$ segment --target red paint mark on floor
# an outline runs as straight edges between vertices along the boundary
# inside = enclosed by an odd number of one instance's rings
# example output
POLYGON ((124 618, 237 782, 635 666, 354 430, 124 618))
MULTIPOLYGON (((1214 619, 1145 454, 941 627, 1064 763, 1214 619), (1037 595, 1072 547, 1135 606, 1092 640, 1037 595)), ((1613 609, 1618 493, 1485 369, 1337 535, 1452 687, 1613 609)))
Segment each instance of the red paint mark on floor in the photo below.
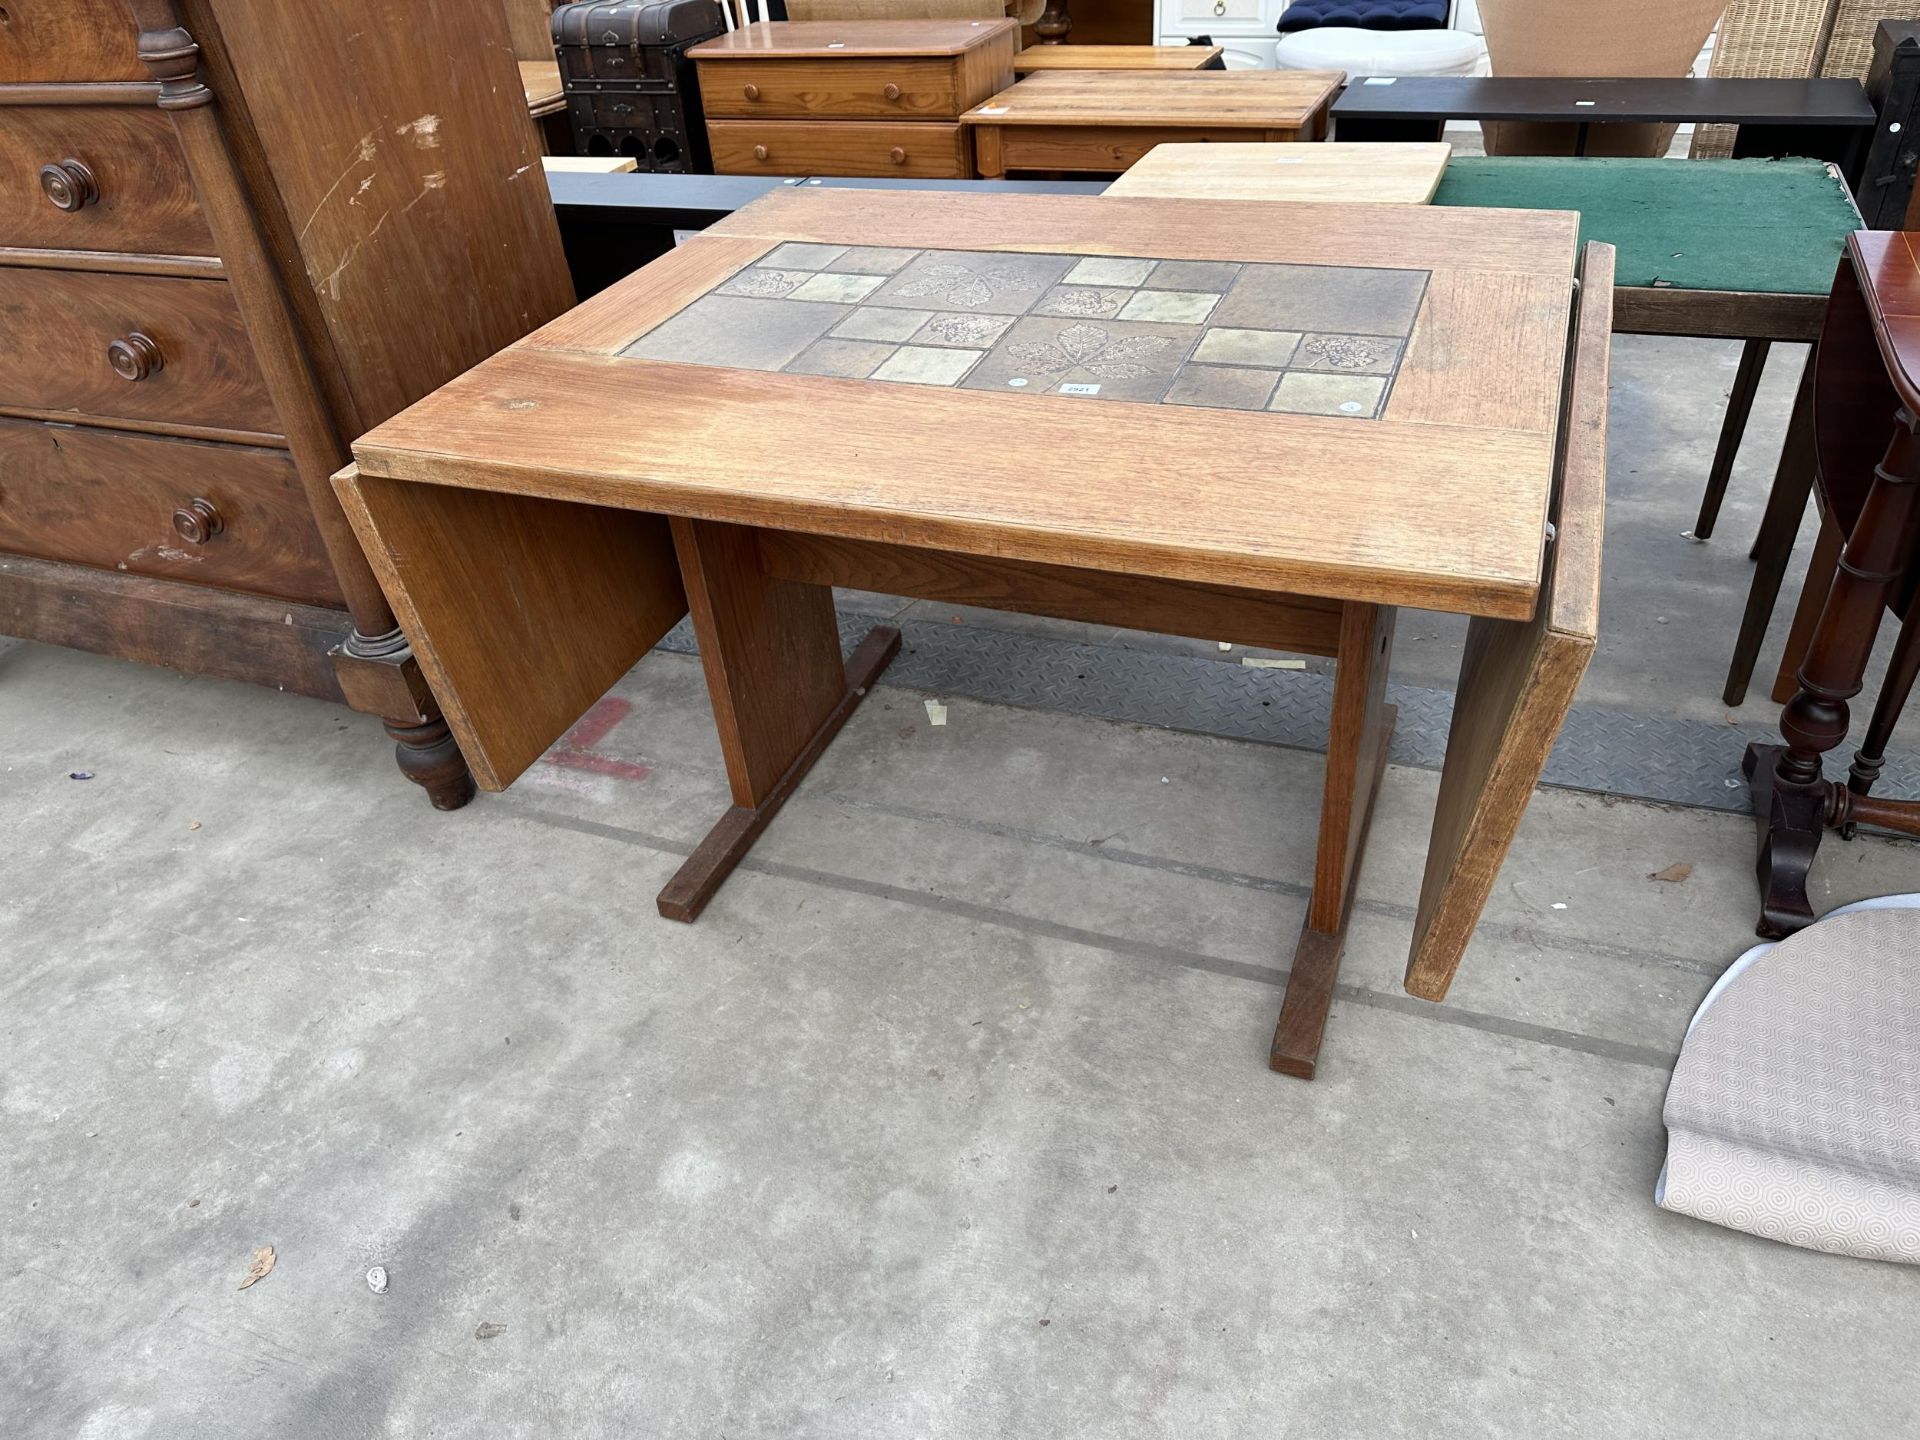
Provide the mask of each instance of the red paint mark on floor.
POLYGON ((631 781, 644 781, 650 777, 651 770, 648 765, 584 751, 558 749, 545 756, 545 763, 558 767, 588 772, 631 781))
POLYGON ((632 703, 616 697, 605 697, 595 704, 560 742, 562 748, 569 751, 590 751, 609 735, 613 729, 631 714, 632 703))

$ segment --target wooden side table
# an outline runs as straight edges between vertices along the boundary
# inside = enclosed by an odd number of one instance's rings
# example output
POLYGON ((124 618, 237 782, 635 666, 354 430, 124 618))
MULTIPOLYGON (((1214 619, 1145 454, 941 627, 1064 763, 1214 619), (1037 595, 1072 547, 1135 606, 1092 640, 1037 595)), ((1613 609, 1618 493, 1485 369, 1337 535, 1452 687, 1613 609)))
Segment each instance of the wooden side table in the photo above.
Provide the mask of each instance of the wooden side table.
POLYGON ((1217 45, 1041 45, 1022 50, 1015 58, 1016 73, 1023 75, 1044 70, 1192 71, 1225 69, 1223 48, 1217 45))
POLYGON ((1775 938, 1802 928, 1814 919, 1805 885, 1824 831, 1865 823, 1920 836, 1920 802, 1877 799, 1871 793, 1891 733, 1920 670, 1920 606, 1913 601, 1920 578, 1920 261, 1913 248, 1920 235, 1864 230, 1849 237, 1812 365, 1813 437, 1818 483, 1828 522, 1846 537, 1798 676, 1798 689, 1780 717, 1784 746, 1751 744, 1744 759, 1761 833, 1757 868, 1763 896, 1758 934, 1775 938), (1824 778, 1824 757, 1846 740, 1850 700, 1860 693, 1883 613, 1890 608, 1905 616, 1895 654, 1863 742, 1844 783, 1824 778))
POLYGON ((1313 1075, 1395 711, 1384 691, 1397 606, 1418 605, 1473 617, 1406 974, 1410 994, 1444 997, 1594 644, 1603 499, 1611 251, 1577 251, 1573 216, 1377 207, 800 188, 751 204, 361 441, 338 486, 485 788, 504 788, 691 609, 734 802, 657 899, 663 916, 693 920, 798 785, 892 657, 900 633, 882 625, 843 657, 831 597, 836 585, 1254 643, 1334 658, 1336 670, 1312 889, 1270 1054, 1275 1070, 1313 1075), (648 401, 629 425, 599 423, 636 394, 648 401))
POLYGON ((1169 141, 1284 142, 1324 138, 1329 104, 1345 77, 1338 71, 1245 71, 1199 72, 1056 71, 1033 74, 960 117, 973 135, 975 162, 982 178, 999 178, 1016 169, 1102 173, 1124 172, 1156 145, 1169 141))
POLYGON ((1114 196, 1389 204, 1426 204, 1432 199, 1446 170, 1452 146, 1446 143, 1293 145, 1172 143, 1157 146, 1110 185, 1105 193, 1114 196))

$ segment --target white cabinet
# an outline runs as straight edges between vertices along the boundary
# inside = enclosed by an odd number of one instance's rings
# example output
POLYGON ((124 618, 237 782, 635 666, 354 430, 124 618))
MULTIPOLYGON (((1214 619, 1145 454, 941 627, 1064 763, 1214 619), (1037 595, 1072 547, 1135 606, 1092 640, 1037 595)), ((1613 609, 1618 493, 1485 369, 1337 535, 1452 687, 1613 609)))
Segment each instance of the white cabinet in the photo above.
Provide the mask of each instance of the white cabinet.
POLYGON ((1277 39, 1264 39, 1244 38, 1218 35, 1214 41, 1222 47, 1222 61, 1227 69, 1274 69, 1277 39))
POLYGON ((1278 20, 1288 0, 1155 0, 1157 44, 1180 45, 1194 37, 1205 36, 1224 48, 1223 62, 1230 69, 1273 69, 1278 20))

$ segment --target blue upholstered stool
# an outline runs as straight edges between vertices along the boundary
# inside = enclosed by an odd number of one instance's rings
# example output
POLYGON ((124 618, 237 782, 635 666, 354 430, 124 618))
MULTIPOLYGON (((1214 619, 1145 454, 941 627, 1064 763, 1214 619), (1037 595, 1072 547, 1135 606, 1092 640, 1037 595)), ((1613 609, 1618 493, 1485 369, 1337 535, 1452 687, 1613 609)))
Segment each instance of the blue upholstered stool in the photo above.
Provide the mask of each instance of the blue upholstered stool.
POLYGON ((1448 0, 1293 0, 1281 16, 1277 29, 1283 33, 1322 27, 1340 27, 1395 31, 1445 28, 1448 22, 1448 0))

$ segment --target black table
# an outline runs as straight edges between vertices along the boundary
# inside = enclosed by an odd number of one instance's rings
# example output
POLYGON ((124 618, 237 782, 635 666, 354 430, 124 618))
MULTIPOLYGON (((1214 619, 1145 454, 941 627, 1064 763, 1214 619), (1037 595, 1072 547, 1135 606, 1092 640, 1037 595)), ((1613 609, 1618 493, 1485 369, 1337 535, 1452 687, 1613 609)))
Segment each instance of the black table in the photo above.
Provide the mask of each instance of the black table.
POLYGON ((1857 181, 1876 123, 1876 113, 1859 83, 1850 79, 1751 79, 1498 77, 1402 77, 1387 83, 1351 83, 1332 108, 1334 139, 1344 141, 1438 141, 1447 120, 1548 122, 1577 125, 1575 155, 1585 154, 1589 126, 1610 123, 1725 123, 1739 126, 1735 157, 1801 156, 1835 162, 1851 183, 1857 181))

